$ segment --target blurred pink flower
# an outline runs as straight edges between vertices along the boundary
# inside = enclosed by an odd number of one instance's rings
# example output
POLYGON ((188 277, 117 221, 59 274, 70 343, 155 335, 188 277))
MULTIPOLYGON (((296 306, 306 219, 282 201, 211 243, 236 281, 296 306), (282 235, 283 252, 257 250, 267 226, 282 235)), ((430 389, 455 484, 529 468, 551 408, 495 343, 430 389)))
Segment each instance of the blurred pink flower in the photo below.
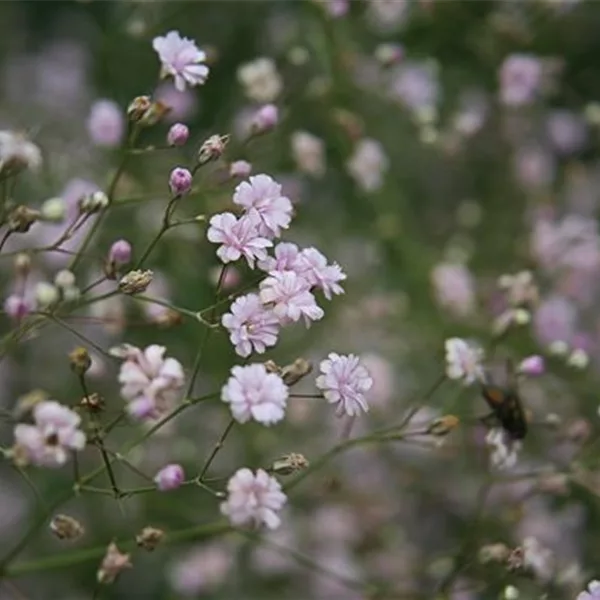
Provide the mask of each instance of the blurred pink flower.
POLYGON ((366 192, 374 192, 382 187, 384 175, 389 168, 390 163, 381 143, 374 139, 364 138, 357 143, 352 154, 346 163, 346 167, 350 175, 361 189, 366 192))
POLYGON ((529 145, 521 148, 517 151, 514 157, 514 168, 516 177, 521 184, 528 188, 538 188, 548 186, 553 182, 556 172, 556 166, 553 156, 546 150, 538 146, 529 145))
POLYGON ((235 347, 235 351, 239 356, 246 357, 254 351, 261 354, 265 352, 266 348, 276 345, 279 328, 279 322, 276 316, 262 304, 258 295, 253 293, 238 297, 231 306, 231 312, 224 314, 221 320, 222 324, 229 332, 231 342, 235 347))
POLYGON ((537 309, 533 316, 533 329, 536 337, 539 343, 544 346, 549 346, 552 342, 559 341, 570 343, 575 332, 576 314, 575 308, 572 303, 562 296, 552 295, 544 300, 537 309))
POLYGON ((161 70, 161 77, 173 76, 176 90, 182 92, 186 89, 186 85, 192 87, 205 83, 209 73, 209 68, 202 63, 206 60, 206 54, 198 49, 194 41, 181 36, 177 31, 171 31, 165 36, 154 37, 153 48, 158 54, 162 65, 161 70))
POLYGON ((340 416, 344 415, 355 416, 363 412, 368 412, 368 405, 364 394, 372 388, 373 380, 369 373, 358 357, 352 354, 346 355, 340 355, 336 353, 330 353, 327 358, 321 362, 319 368, 321 373, 316 380, 316 386, 322 391, 327 401, 331 404, 336 404, 336 414, 340 416))
POLYGON ((154 482, 155 482, 159 491, 168 491, 179 488, 183 483, 185 479, 184 468, 178 464, 169 464, 161 469, 154 478, 154 482))
POLYGON ((524 54, 512 54, 505 59, 500 69, 499 75, 500 85, 500 100, 506 105, 516 107, 532 103, 535 99, 542 85, 542 76, 543 72, 541 60, 536 56, 524 54))
POLYGON ((237 471, 229 481, 227 486, 228 494, 227 500, 220 505, 221 513, 229 518, 230 522, 235 526, 250 525, 257 527, 264 524, 270 529, 277 529, 281 522, 278 514, 286 503, 287 498, 277 480, 262 469, 258 469, 255 474, 249 468, 242 468, 237 471))
POLYGON ((15 427, 14 434, 18 453, 23 453, 26 460, 38 466, 54 468, 62 466, 67 462, 69 451, 80 451, 85 448, 86 438, 84 432, 80 430, 81 418, 77 413, 55 401, 42 401, 33 408, 34 425, 19 424, 15 427))
POLYGON ((290 200, 282 195, 281 186, 269 176, 264 174, 260 174, 251 177, 237 186, 233 196, 233 202, 243 207, 245 211, 259 222, 258 229, 260 235, 267 238, 279 237, 282 229, 287 229, 291 221, 293 209, 290 200))
POLYGON ((395 391, 397 391, 395 383, 395 369, 391 362, 382 356, 376 353, 369 353, 361 356, 361 361, 370 374, 373 380, 373 385, 369 391, 365 394, 369 405, 378 408, 383 408, 388 405, 395 391))
POLYGON ((6 314, 12 319, 19 321, 32 312, 35 307, 34 303, 24 296, 20 294, 11 294, 4 300, 3 308, 6 314))
POLYGON ((255 259, 264 260, 267 256, 266 248, 271 247, 273 242, 259 235, 257 216, 243 215, 238 220, 233 213, 225 212, 213 216, 210 220, 210 227, 206 236, 210 242, 222 244, 217 250, 217 255, 224 264, 235 261, 244 256, 250 268, 254 268, 255 259))
POLYGON ((87 121, 87 129, 93 143, 98 146, 111 147, 117 146, 121 143, 125 130, 125 120, 123 112, 117 103, 111 100, 103 99, 96 101, 92 106, 87 121))
POLYGON ((465 317, 473 313, 475 306, 475 287, 473 277, 466 265, 459 263, 440 263, 434 267, 431 275, 431 279, 438 304, 449 311, 454 317, 465 317))
POLYGON ((396 69, 392 83, 392 94, 396 96, 408 109, 414 112, 435 107, 439 101, 440 91, 439 83, 435 69, 432 65, 427 63, 405 62, 396 69))
POLYGON ((252 364, 245 366, 234 366, 231 371, 231 376, 222 389, 221 396, 222 400, 230 405, 233 417, 240 423, 245 423, 252 419, 264 425, 271 425, 280 421, 284 418, 288 395, 288 388, 278 374, 268 372, 263 364, 252 364))
POLYGON ((188 89, 181 92, 176 89, 171 82, 164 82, 155 89, 154 98, 171 108, 164 118, 165 122, 172 123, 178 121, 183 121, 191 118, 197 112, 197 101, 196 97, 192 91, 188 89))
POLYGON ((482 363, 483 357, 483 352, 481 348, 460 338, 450 338, 445 341, 446 361, 446 374, 450 379, 457 380, 461 380, 466 385, 470 385, 476 382, 484 380, 484 372, 482 363))
POLYGON ((567 110, 555 110, 548 115, 546 126, 549 139, 556 151, 561 155, 569 155, 579 151, 585 143, 587 138, 587 128, 583 119, 577 115, 567 110))
POLYGON ((539 355, 532 355, 522 360, 518 367, 517 371, 525 375, 532 376, 538 376, 543 374, 545 370, 545 362, 543 357, 539 355))

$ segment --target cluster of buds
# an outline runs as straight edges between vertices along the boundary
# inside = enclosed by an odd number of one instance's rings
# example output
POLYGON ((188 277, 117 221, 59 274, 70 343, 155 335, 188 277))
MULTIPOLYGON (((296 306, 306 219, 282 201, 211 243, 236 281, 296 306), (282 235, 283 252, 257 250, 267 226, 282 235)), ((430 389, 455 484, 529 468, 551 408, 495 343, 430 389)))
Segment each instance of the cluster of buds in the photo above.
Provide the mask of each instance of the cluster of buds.
POLYGON ((109 203, 109 197, 102 191, 98 190, 94 192, 83 196, 79 199, 78 206, 80 213, 89 215, 94 214, 108 207, 109 203))
POLYGON ((298 382, 312 372, 313 367, 310 362, 303 358, 298 358, 292 363, 282 367, 278 366, 274 361, 270 360, 264 363, 266 370, 271 373, 275 373, 279 375, 287 386, 291 386, 298 382))
POLYGON ((127 109, 127 115, 131 123, 141 127, 149 127, 154 125, 161 121, 164 117, 171 109, 168 105, 159 101, 154 101, 148 96, 138 96, 132 100, 127 109))
POLYGON ((54 284, 58 290, 62 299, 68 302, 78 299, 80 295, 80 291, 76 284, 75 276, 72 271, 65 269, 60 271, 55 275, 54 284))

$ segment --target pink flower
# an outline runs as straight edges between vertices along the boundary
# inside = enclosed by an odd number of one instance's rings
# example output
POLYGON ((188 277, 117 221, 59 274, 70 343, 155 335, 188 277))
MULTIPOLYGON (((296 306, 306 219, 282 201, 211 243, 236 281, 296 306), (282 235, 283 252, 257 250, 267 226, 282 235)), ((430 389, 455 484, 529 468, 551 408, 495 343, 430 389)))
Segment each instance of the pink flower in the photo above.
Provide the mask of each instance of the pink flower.
POLYGON ((28 315, 34 308, 34 303, 22 295, 16 294, 11 294, 5 300, 3 308, 6 314, 12 319, 19 321, 28 315))
POLYGON ((458 380, 462 380, 465 385, 470 385, 478 381, 483 381, 485 376, 482 363, 483 355, 481 348, 472 345, 460 338, 450 338, 445 341, 446 359, 446 375, 451 379, 458 380))
POLYGON ((577 596, 576 600, 600 600, 600 581, 596 580, 591 580, 587 587, 587 591, 582 592, 577 596))
POLYGON ((193 177, 191 173, 187 168, 177 167, 171 171, 169 178, 169 186, 173 196, 182 196, 186 194, 191 190, 193 177))
POLYGON ((165 347, 157 345, 150 345, 144 351, 125 343, 122 347, 111 350, 111 354, 124 359, 119 375, 119 382, 121 386, 121 396, 128 401, 127 411, 137 419, 157 418, 165 414, 171 409, 184 382, 184 374, 182 365, 174 358, 164 358, 165 347))
POLYGON ((333 294, 339 295, 345 292, 339 282, 346 279, 346 275, 337 263, 329 265, 325 256, 314 247, 310 247, 305 249, 300 253, 299 262, 302 274, 311 287, 316 287, 322 290, 327 299, 331 300, 333 294))
POLYGON ((158 54, 162 65, 160 77, 173 76, 176 90, 183 92, 186 88, 186 84, 192 87, 204 84, 209 73, 209 68, 203 64, 206 58, 205 53, 197 48, 193 40, 183 37, 176 31, 171 31, 164 37, 156 37, 153 41, 153 48, 158 54))
POLYGON ((249 182, 243 182, 238 185, 233 196, 233 202, 243 207, 250 214, 256 215, 260 221, 259 234, 265 237, 279 237, 282 229, 288 229, 291 220, 293 208, 290 200, 281 193, 281 186, 269 176, 264 174, 249 177, 249 182))
POLYGON ((276 271, 260 283, 260 298, 264 305, 272 305, 273 313, 279 318, 281 325, 297 321, 303 316, 307 328, 312 321, 320 320, 324 316, 324 312, 316 303, 315 297, 309 290, 309 285, 307 281, 293 271, 276 271))
POLYGON ((353 354, 347 355, 339 355, 335 353, 330 353, 327 359, 322 361, 319 368, 321 373, 316 380, 316 386, 323 391, 325 397, 330 404, 337 404, 336 414, 340 416, 344 414, 351 416, 359 415, 361 411, 368 412, 368 405, 364 394, 373 386, 373 381, 368 371, 361 363, 359 358, 353 354))
POLYGON ((168 491, 179 488, 183 484, 185 477, 184 471, 182 466, 178 464, 169 464, 161 469, 154 478, 154 482, 155 482, 159 491, 168 491))
POLYGON ((189 137, 189 131, 188 127, 184 124, 180 123, 174 123, 170 128, 167 135, 167 142, 169 146, 183 146, 187 141, 189 137))
POLYGON ((213 216, 210 221, 210 227, 206 236, 210 242, 223 244, 217 249, 217 255, 223 263, 227 263, 238 260, 241 256, 245 257, 250 268, 254 268, 254 260, 264 260, 267 256, 266 248, 272 246, 272 242, 259 234, 257 221, 250 215, 244 215, 238 219, 231 212, 225 212, 213 216))
POLYGON ((244 160, 239 160, 231 163, 230 166, 229 173, 231 177, 237 177, 244 178, 249 176, 252 170, 252 164, 244 160))
POLYGON ((279 326, 278 319, 274 314, 263 306, 258 295, 253 293, 237 298, 231 307, 231 312, 223 315, 221 322, 229 331, 231 343, 235 346, 236 353, 240 356, 245 357, 249 356, 253 350, 261 354, 265 352, 266 348, 276 345, 279 326))
POLYGON ((511 106, 522 106, 532 103, 542 84, 542 65, 540 60, 535 56, 524 54, 512 54, 505 59, 501 67, 499 76, 500 80, 500 96, 502 103, 511 106))
POLYGON ((236 366, 232 368, 232 375, 222 390, 221 398, 225 402, 230 404, 233 417, 240 423, 246 423, 251 418, 265 425, 270 425, 278 422, 283 419, 288 396, 288 389, 279 375, 268 372, 263 364, 253 364, 246 366, 236 366))
POLYGON ((431 274, 431 279, 438 304, 442 307, 447 309, 454 317, 465 317, 473 312, 475 308, 475 288, 472 274, 464 264, 447 262, 436 265, 431 274))
POLYGON ((86 436, 79 428, 81 419, 77 413, 55 401, 42 401, 33 408, 34 425, 18 424, 14 431, 17 453, 22 454, 27 461, 39 466, 54 468, 62 466, 66 463, 69 451, 79 451, 84 449, 86 442, 86 436))
POLYGON ((277 106, 270 104, 266 104, 259 109, 255 114, 252 121, 253 130, 257 133, 264 133, 274 128, 277 124, 279 120, 279 112, 277 106))
POLYGON ((298 259, 300 252, 296 244, 285 242, 279 242, 274 248, 275 257, 268 256, 263 260, 258 262, 258 267, 262 270, 268 273, 275 271, 295 271, 299 276, 302 272, 303 268, 298 259))
POLYGON ((233 526, 251 524, 258 527, 264 523, 269 529, 276 529, 282 522, 277 514, 288 500, 277 480, 262 469, 258 469, 255 475, 249 468, 241 468, 230 479, 227 486, 228 494, 227 500, 220 505, 221 513, 228 517, 233 526))
POLYGON ((538 355, 533 355, 524 359, 520 364, 518 368, 518 372, 530 376, 538 376, 543 374, 545 369, 545 362, 543 357, 538 355))
POLYGON ((122 111, 118 104, 110 100, 101 99, 95 102, 92 107, 87 122, 87 129, 93 143, 98 146, 113 147, 120 145, 125 129, 125 119, 122 111))

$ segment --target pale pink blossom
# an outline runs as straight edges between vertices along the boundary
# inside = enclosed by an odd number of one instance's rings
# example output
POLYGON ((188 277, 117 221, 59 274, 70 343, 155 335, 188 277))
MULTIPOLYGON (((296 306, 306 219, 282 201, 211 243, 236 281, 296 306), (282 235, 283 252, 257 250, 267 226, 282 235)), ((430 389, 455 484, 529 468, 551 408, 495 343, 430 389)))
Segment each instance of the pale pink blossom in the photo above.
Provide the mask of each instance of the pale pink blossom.
POLYGON ((392 93, 399 98, 404 105, 410 110, 414 112, 425 109, 431 109, 437 105, 440 95, 440 86, 436 69, 432 64, 421 62, 407 62, 397 68, 395 74, 392 84, 392 93))
POLYGON ((238 219, 232 212, 225 212, 213 216, 210 221, 210 227, 207 234, 208 241, 221 244, 217 251, 217 255, 224 264, 235 261, 244 256, 250 268, 254 268, 254 260, 264 260, 267 256, 266 248, 271 247, 272 242, 259 234, 257 218, 250 215, 244 215, 238 219))
POLYGON ((366 138, 361 140, 357 143, 353 153, 346 163, 346 168, 348 172, 362 190, 366 192, 373 192, 381 188, 384 182, 384 176, 390 165, 390 163, 381 143, 373 139, 366 138))
POLYGON ((499 75, 500 83, 500 98, 503 103, 510 106, 521 106, 529 104, 533 102, 542 84, 542 78, 543 72, 541 60, 533 55, 521 54, 512 54, 505 59, 501 67, 499 75))
POLYGON ((55 401, 42 401, 33 408, 34 425, 18 424, 14 430, 16 450, 17 454, 24 457, 27 461, 38 466, 54 468, 62 466, 67 462, 69 451, 80 451, 84 449, 86 442, 86 437, 84 432, 80 430, 81 418, 77 413, 55 401))
POLYGON ((297 321, 303 317, 307 328, 312 321, 320 320, 324 316, 324 312, 317 304, 315 298, 309 289, 309 283, 302 277, 291 271, 275 271, 260 283, 260 298, 263 304, 269 305, 282 324, 286 324, 297 321))
POLYGON ((154 478, 158 490, 163 491, 168 491, 179 488, 183 484, 185 477, 184 471, 182 466, 178 464, 169 464, 164 467, 158 472, 154 478))
POLYGON ((125 118, 122 110, 116 102, 106 99, 102 99, 97 101, 92 105, 87 122, 87 126, 88 132, 93 143, 98 146, 109 147, 114 147, 119 145, 123 137, 125 130, 125 118))
POLYGON ((246 357, 254 351, 260 354, 264 353, 267 347, 276 345, 279 328, 279 319, 261 303, 259 295, 252 293, 237 298, 231 306, 231 312, 224 314, 221 320, 222 324, 229 332, 231 342, 235 347, 235 351, 239 356, 246 357))
POLYGON ((163 120, 168 123, 174 123, 178 121, 188 120, 192 118, 197 110, 197 101, 196 96, 193 90, 187 89, 182 92, 178 91, 170 81, 163 81, 154 91, 153 98, 167 106, 171 110, 164 116, 163 120))
POLYGON ((475 288, 472 274, 464 264, 447 262, 436 265, 431 274, 431 279, 436 299, 440 306, 447 309, 454 317, 465 317, 473 312, 475 305, 475 288))
POLYGON ((156 419, 167 413, 173 406, 184 383, 184 374, 182 365, 175 358, 164 358, 166 347, 153 344, 143 350, 127 344, 111 350, 112 354, 124 359, 120 371, 118 380, 121 385, 121 395, 128 402, 127 409, 130 414, 136 418, 141 419, 151 418, 156 419))
POLYGON ((460 380, 466 385, 470 385, 478 381, 483 381, 485 376, 482 362, 483 358, 483 351, 478 347, 460 338, 450 338, 445 341, 446 359, 446 375, 451 379, 460 380))
POLYGON ((368 371, 357 356, 352 354, 346 355, 340 355, 336 353, 330 353, 327 358, 320 363, 320 374, 316 380, 316 386, 323 391, 324 396, 330 404, 337 404, 336 413, 339 417, 345 414, 349 416, 357 416, 361 411, 368 412, 368 406, 365 395, 372 387, 373 381, 368 371))
POLYGON ((518 368, 518 372, 528 376, 538 376, 543 374, 545 370, 545 362, 543 357, 539 355, 532 355, 522 360, 518 368))
POLYGON ((268 426, 283 420, 289 392, 281 377, 277 374, 268 372, 263 364, 252 364, 245 366, 234 366, 231 371, 231 377, 222 389, 221 397, 223 401, 229 404, 234 418, 241 423, 245 423, 251 419, 268 426))
POLYGON ((262 270, 268 273, 275 271, 295 271, 299 276, 304 269, 304 265, 300 265, 299 257, 300 251, 297 245, 289 242, 281 242, 274 246, 274 257, 268 256, 265 259, 258 262, 258 267, 262 270))
POLYGON ((338 295, 344 293, 343 287, 338 283, 346 279, 346 275, 337 263, 328 264, 325 256, 314 247, 310 247, 301 251, 298 260, 298 265, 295 269, 300 269, 301 274, 311 287, 316 287, 322 290, 327 299, 331 300, 333 294, 338 295))
POLYGON ((584 591, 578 594, 576 600, 600 600, 600 581, 596 580, 591 580, 587 587, 587 591, 584 591))
POLYGON ((290 200, 282 194, 282 187, 268 175, 260 174, 251 177, 237 186, 233 198, 233 202, 243 207, 249 215, 255 215, 260 222, 258 228, 260 235, 268 238, 279 237, 282 229, 287 229, 291 221, 293 209, 290 200))
POLYGON ((35 306, 33 302, 23 295, 17 294, 11 294, 5 299, 3 307, 5 313, 12 319, 18 321, 24 318, 34 310, 35 306))
POLYGON ((257 528, 263 524, 270 529, 277 529, 281 522, 279 514, 287 500, 278 481, 260 468, 254 474, 249 468, 241 468, 232 476, 227 485, 228 499, 220 505, 221 513, 228 517, 233 526, 252 525, 257 528))
POLYGON ((162 64, 161 77, 173 76, 176 89, 181 92, 185 90, 187 85, 191 87, 204 84, 209 74, 209 68, 202 63, 206 60, 206 53, 198 49, 194 41, 181 36, 177 31, 172 31, 163 37, 155 37, 153 41, 153 48, 158 54, 162 64))
POLYGON ((553 294, 544 300, 537 309, 533 316, 533 329, 536 337, 539 343, 545 346, 549 346, 554 342, 559 341, 570 344, 575 334, 577 318, 577 312, 573 303, 561 295, 553 294))

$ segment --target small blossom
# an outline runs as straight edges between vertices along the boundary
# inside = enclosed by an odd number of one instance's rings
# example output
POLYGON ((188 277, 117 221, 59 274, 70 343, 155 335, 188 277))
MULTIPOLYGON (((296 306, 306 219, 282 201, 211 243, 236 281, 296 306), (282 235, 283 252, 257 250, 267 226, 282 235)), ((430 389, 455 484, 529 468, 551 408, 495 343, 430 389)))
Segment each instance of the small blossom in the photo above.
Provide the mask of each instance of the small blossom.
POLYGON ((600 600, 600 581, 597 580, 593 580, 588 583, 587 590, 582 592, 577 596, 576 600, 600 600))
POLYGON ((33 411, 34 425, 18 424, 14 432, 15 437, 16 455, 25 461, 39 466, 53 468, 63 466, 67 461, 69 451, 79 451, 84 449, 86 442, 86 436, 79 428, 81 419, 77 413, 55 401, 41 401, 34 406, 33 411))
POLYGON ((102 584, 108 584, 113 583, 118 575, 124 570, 132 567, 129 554, 124 554, 119 551, 115 543, 111 542, 103 559, 100 568, 97 573, 97 581, 102 584))
POLYGON ((543 73, 541 61, 535 56, 523 54, 512 54, 506 58, 501 67, 499 76, 500 80, 500 97, 503 104, 510 106, 522 106, 532 103, 541 86, 543 73))
POLYGON ((12 319, 18 321, 24 318, 31 313, 34 308, 33 304, 23 296, 16 294, 11 294, 5 299, 3 308, 5 313, 12 319))
POLYGON ((110 100, 103 99, 95 102, 92 106, 87 122, 87 129, 93 143, 98 146, 109 147, 114 147, 119 145, 122 139, 125 129, 125 119, 122 111, 118 104, 110 100))
POLYGON ((63 269, 56 274, 54 279, 54 283, 57 287, 62 289, 67 288, 73 287, 76 283, 75 276, 73 272, 67 269, 63 269))
POLYGON ((330 353, 327 358, 321 362, 319 368, 321 373, 316 380, 316 386, 323 391, 325 397, 329 403, 337 405, 336 412, 338 416, 345 414, 349 416, 357 416, 361 411, 368 412, 368 405, 364 394, 372 388, 373 381, 369 373, 358 357, 352 354, 348 355, 339 355, 335 353, 330 353))
POLYGON ((324 142, 316 136, 306 131, 295 131, 291 137, 291 149, 293 157, 299 170, 311 176, 319 178, 323 176, 326 170, 324 142))
POLYGON ((244 215, 238 219, 231 212, 225 212, 213 216, 210 221, 210 227, 206 236, 210 242, 223 244, 217 249, 217 255, 224 264, 235 261, 244 256, 250 268, 254 268, 255 259, 263 260, 267 257, 266 248, 271 247, 273 242, 259 235, 257 218, 250 215, 244 215))
POLYGON ((236 366, 232 368, 232 375, 222 390, 221 399, 230 405, 233 417, 241 424, 253 419, 265 425, 270 425, 278 422, 283 419, 288 396, 288 389, 279 375, 268 372, 263 364, 254 364, 245 366, 236 366))
POLYGON ((242 65, 238 70, 237 75, 238 79, 243 86, 247 97, 257 102, 271 102, 276 99, 283 89, 283 83, 277 70, 275 62, 269 58, 258 58, 252 62, 242 65))
POLYGON ((279 322, 276 316, 262 304, 257 294, 247 294, 236 299, 231 307, 231 312, 224 314, 221 321, 224 327, 228 329, 231 342, 235 347, 236 352, 239 356, 246 357, 250 355, 253 350, 261 354, 265 352, 266 348, 276 345, 279 326, 279 322))
POLYGON ((187 141, 189 137, 189 131, 188 127, 184 124, 180 123, 174 123, 170 128, 167 135, 167 142, 169 146, 183 146, 187 141))
POLYGON ((166 348, 158 345, 151 345, 143 350, 126 344, 119 348, 111 350, 112 354, 124 359, 120 371, 118 380, 121 385, 121 395, 128 403, 127 409, 132 416, 142 419, 147 418, 157 418, 167 413, 172 407, 184 382, 184 374, 182 365, 175 358, 164 358, 166 348))
POLYGON ((383 176, 389 168, 389 160, 386 155, 381 144, 377 141, 372 139, 363 139, 357 145, 346 166, 349 174, 365 192, 372 192, 378 190, 383 184, 383 176))
POLYGON ((240 526, 249 524, 258 527, 264 523, 269 529, 275 529, 279 527, 281 521, 278 515, 287 500, 277 480, 262 469, 258 469, 255 474, 249 468, 242 468, 237 471, 228 482, 228 499, 220 505, 221 513, 226 515, 234 526, 240 526))
POLYGON ((154 478, 154 482, 155 482, 159 491, 170 491, 179 488, 183 483, 185 479, 184 471, 182 466, 178 464, 169 464, 161 469, 154 478))
POLYGON ((489 430, 485 440, 486 444, 493 450, 490 456, 491 464, 497 468, 503 470, 511 469, 515 466, 518 458, 518 454, 522 446, 521 442, 511 439, 504 429, 500 428, 494 428, 489 430))
POLYGON ((274 248, 274 257, 268 256, 265 259, 258 262, 258 267, 262 270, 268 273, 275 271, 294 271, 301 276, 304 266, 300 265, 299 258, 300 252, 296 244, 285 242, 279 242, 274 248))
POLYGON ((173 196, 182 196, 186 194, 191 190, 193 177, 191 173, 187 168, 177 167, 171 171, 169 178, 169 186, 173 196))
POLYGON ((254 133, 261 134, 269 131, 275 127, 279 120, 279 112, 277 106, 270 104, 266 104, 259 109, 255 114, 252 120, 252 129, 254 133))
POLYGON ((552 579, 555 569, 554 557, 552 551, 544 546, 534 537, 528 537, 523 540, 522 549, 523 547, 523 567, 533 572, 537 579, 543 582, 548 582, 552 579))
POLYGON ((55 197, 56 198, 51 198, 43 202, 40 210, 42 219, 46 221, 55 222, 59 223, 65 219, 67 212, 67 205, 63 198, 55 197))
POLYGON ((244 160, 239 160, 231 163, 229 170, 230 176, 233 177, 245 178, 249 176, 252 171, 252 164, 244 160))
POLYGON ((161 77, 173 76, 176 89, 180 92, 184 92, 187 84, 191 87, 204 84, 209 74, 209 68, 202 63, 206 60, 206 53, 198 49, 194 41, 181 36, 177 31, 170 31, 165 37, 155 37, 153 41, 153 48, 158 54, 162 64, 161 77))
POLYGON ((116 241, 111 245, 108 256, 109 263, 119 266, 131 262, 132 246, 127 240, 121 239, 116 241))
POLYGON ((299 267, 302 271, 302 274, 311 287, 316 287, 322 290, 327 299, 331 300, 333 294, 337 295, 345 293, 339 282, 346 279, 346 275, 337 263, 329 265, 325 256, 314 247, 303 249, 299 256, 299 267))
POLYGON ((281 193, 281 185, 265 174, 261 174, 250 177, 248 182, 244 181, 237 186, 233 196, 233 202, 243 207, 247 213, 253 215, 260 221, 259 234, 265 237, 279 237, 282 229, 288 229, 291 220, 293 208, 290 200, 281 193))
POLYGON ((431 274, 431 279, 437 301, 442 307, 447 309, 453 316, 460 317, 466 317, 474 311, 475 307, 475 287, 473 277, 467 266, 461 263, 455 263, 447 262, 436 265, 431 274))
POLYGON ((524 359, 520 364, 518 368, 518 372, 530 376, 538 376, 543 374, 545 369, 545 362, 543 357, 538 355, 533 355, 524 359))
POLYGON ((483 381, 484 377, 484 372, 482 364, 483 353, 480 348, 468 344, 465 340, 458 338, 451 338, 445 341, 446 359, 446 375, 451 379, 462 380, 465 385, 470 385, 477 381, 483 381))
POLYGON ((17 172, 23 169, 29 169, 35 171, 39 169, 42 163, 42 156, 39 147, 27 139, 21 134, 4 130, 0 132, 0 173, 17 172))
POLYGON ((303 317, 307 328, 312 321, 320 320, 324 315, 323 310, 317 305, 315 297, 309 290, 309 285, 306 280, 292 271, 276 271, 260 283, 260 300, 267 305, 272 305, 273 312, 279 319, 282 324, 297 321, 303 317))

